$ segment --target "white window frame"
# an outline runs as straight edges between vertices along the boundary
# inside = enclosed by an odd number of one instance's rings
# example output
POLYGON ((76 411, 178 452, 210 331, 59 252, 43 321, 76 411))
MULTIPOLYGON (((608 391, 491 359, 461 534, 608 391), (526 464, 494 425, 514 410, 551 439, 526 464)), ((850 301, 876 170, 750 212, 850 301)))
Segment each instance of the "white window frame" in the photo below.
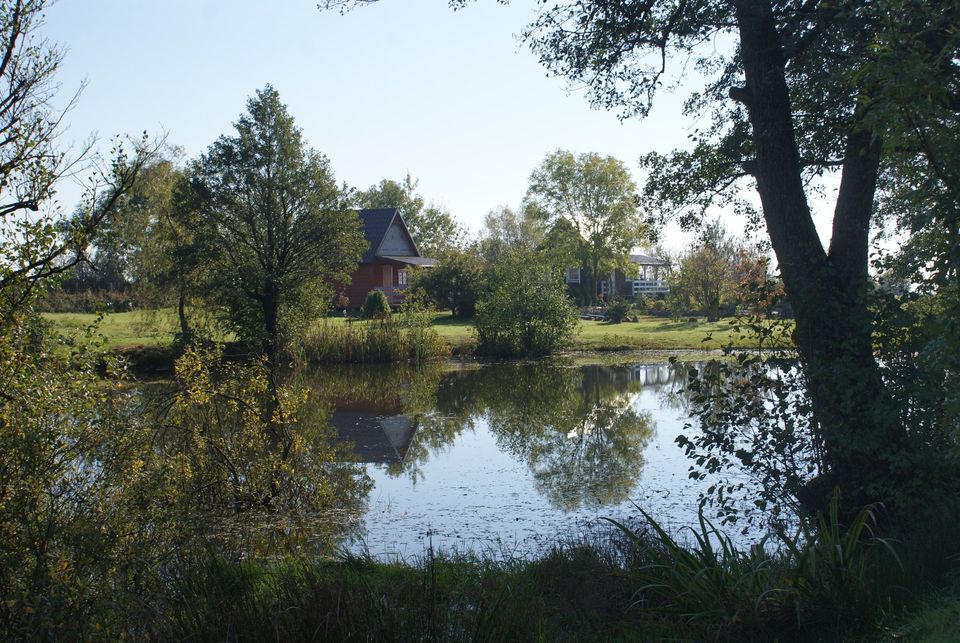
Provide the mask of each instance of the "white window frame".
POLYGON ((565 277, 567 284, 581 284, 581 268, 577 267, 573 267, 571 268, 567 268, 565 277), (576 278, 573 278, 574 273, 576 278))
POLYGON ((397 270, 397 281, 398 287, 405 287, 409 285, 409 278, 407 269, 402 268, 397 270))

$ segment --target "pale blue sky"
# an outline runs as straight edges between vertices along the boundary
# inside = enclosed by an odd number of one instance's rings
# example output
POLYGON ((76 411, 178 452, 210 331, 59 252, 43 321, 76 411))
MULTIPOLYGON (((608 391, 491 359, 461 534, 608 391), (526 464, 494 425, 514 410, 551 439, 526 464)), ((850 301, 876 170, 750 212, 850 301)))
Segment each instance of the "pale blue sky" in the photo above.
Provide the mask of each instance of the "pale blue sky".
MULTIPOLYGON (((536 59, 514 36, 534 15, 534 0, 513 0, 509 6, 482 0, 456 13, 443 0, 388 0, 345 14, 318 11, 314 0, 257 1, 171 0, 159 2, 132 0, 62 0, 49 8, 43 33, 68 50, 60 75, 64 98, 86 78, 88 85, 71 117, 67 140, 82 140, 93 130, 105 139, 113 134, 168 131, 168 142, 182 146, 190 158, 199 154, 220 134, 230 132, 248 97, 269 82, 276 87, 310 144, 330 158, 338 178, 360 189, 385 178, 401 178, 407 170, 420 179, 420 193, 445 206, 470 229, 478 230, 484 214, 499 204, 517 205, 524 192, 529 174, 547 153, 558 148, 613 155, 626 163, 638 180, 637 159, 650 150, 665 151, 684 144, 690 124, 679 115, 682 97, 664 95, 649 120, 620 122, 614 113, 590 109, 582 92, 570 92, 562 79, 548 78, 536 59)), ((77 195, 66 189, 60 194, 66 208, 77 195)), ((671 246, 683 241, 675 234, 670 234, 671 246)))

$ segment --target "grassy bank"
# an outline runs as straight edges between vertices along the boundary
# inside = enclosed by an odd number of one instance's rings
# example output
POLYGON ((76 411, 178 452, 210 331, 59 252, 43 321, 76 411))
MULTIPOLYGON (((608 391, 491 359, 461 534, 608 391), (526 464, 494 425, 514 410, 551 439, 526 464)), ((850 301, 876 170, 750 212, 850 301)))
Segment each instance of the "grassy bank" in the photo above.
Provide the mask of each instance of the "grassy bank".
MULTIPOLYGON (((626 322, 619 324, 581 320, 571 350, 578 351, 618 350, 712 350, 728 346, 751 347, 753 342, 733 329, 730 320, 710 323, 702 320, 692 321, 675 321, 665 318, 643 316, 636 322, 626 322)), ((105 347, 111 349, 135 346, 167 346, 172 342, 177 329, 176 317, 171 310, 158 310, 105 314, 100 321, 97 331, 104 339, 105 347)), ((453 318, 446 313, 434 313, 430 325, 454 352, 468 352, 474 342, 473 321, 453 318)), ((92 314, 51 313, 42 315, 56 331, 68 336, 81 336, 84 330, 97 322, 98 316, 92 314)), ((331 327, 348 324, 344 318, 330 318, 324 321, 331 327)), ((361 325, 365 322, 350 322, 361 325)))
POLYGON ((917 530, 900 540, 882 541, 871 536, 872 514, 866 512, 844 529, 829 515, 801 540, 787 539, 782 549, 737 551, 707 524, 694 531, 693 546, 683 546, 652 523, 637 531, 615 531, 594 541, 557 545, 537 560, 496 560, 470 555, 448 556, 427 552, 422 558, 404 563, 386 563, 350 555, 337 560, 295 559, 230 563, 219 560, 185 575, 153 630, 163 638, 195 640, 439 640, 462 641, 514 640, 533 641, 652 640, 953 640, 960 617, 957 600, 936 590, 950 587, 948 566, 926 567, 929 551, 957 538, 956 527, 943 531, 917 530))

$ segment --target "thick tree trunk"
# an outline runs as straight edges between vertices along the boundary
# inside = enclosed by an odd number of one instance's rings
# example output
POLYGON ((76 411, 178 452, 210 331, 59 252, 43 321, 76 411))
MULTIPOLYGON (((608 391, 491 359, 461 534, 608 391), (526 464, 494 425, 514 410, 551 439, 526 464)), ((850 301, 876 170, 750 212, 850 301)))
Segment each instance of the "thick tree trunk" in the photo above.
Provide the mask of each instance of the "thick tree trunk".
MULTIPOLYGON (((836 208, 831 249, 827 255, 815 229, 804 191, 783 55, 768 2, 738 0, 736 13, 746 85, 742 91, 730 92, 747 105, 757 157, 750 169, 757 182, 767 228, 796 319, 795 342, 804 368, 815 419, 819 425, 825 454, 824 491, 839 484, 848 500, 859 503, 881 500, 895 478, 891 458, 905 439, 872 351, 867 269, 868 233, 880 156, 880 144, 867 130, 853 128, 848 137, 842 180, 836 208)), ((807 499, 812 506, 822 503, 823 497, 807 499)))

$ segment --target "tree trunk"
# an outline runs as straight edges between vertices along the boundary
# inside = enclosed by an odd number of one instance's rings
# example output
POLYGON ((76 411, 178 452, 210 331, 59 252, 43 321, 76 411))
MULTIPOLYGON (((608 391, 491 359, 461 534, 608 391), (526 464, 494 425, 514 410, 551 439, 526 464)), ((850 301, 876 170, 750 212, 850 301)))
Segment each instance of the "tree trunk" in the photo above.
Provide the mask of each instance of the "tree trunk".
POLYGON ((589 272, 587 283, 587 305, 592 306, 598 303, 597 292, 597 280, 592 268, 588 268, 589 272))
POLYGON ((279 298, 276 286, 272 283, 268 283, 265 288, 262 300, 262 308, 264 328, 263 341, 263 350, 271 365, 275 365, 279 349, 279 329, 278 320, 279 298))
POLYGON ((190 330, 185 311, 186 297, 186 283, 183 275, 180 275, 178 282, 178 299, 177 310, 180 329, 180 341, 183 345, 190 343, 190 330))
POLYGON ((712 303, 708 308, 707 315, 707 322, 718 322, 720 318, 719 305, 712 303))
MULTIPOLYGON (((738 0, 736 10, 746 87, 736 95, 747 106, 756 152, 755 162, 750 169, 756 180, 767 227, 796 320, 794 339, 802 362, 815 420, 818 424, 825 452, 824 492, 838 484, 854 505, 883 499, 896 479, 891 460, 906 436, 897 421, 890 394, 884 386, 872 351, 867 268, 868 232, 880 156, 880 143, 866 130, 853 126, 848 138, 830 251, 827 255, 815 229, 804 192, 783 55, 768 2, 738 0)), ((806 499, 814 508, 824 502, 824 497, 806 499)))

